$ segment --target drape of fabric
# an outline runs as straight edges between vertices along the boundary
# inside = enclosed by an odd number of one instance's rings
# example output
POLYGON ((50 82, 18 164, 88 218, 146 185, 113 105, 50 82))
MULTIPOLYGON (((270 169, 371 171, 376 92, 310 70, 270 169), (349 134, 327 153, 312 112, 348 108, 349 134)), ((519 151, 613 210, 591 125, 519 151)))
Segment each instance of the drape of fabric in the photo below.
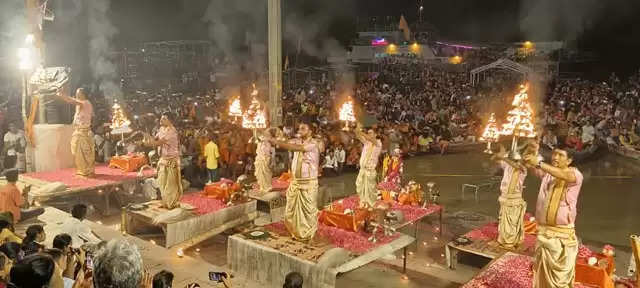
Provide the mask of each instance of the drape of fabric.
POLYGON ((512 248, 518 246, 523 242, 525 233, 524 228, 523 221, 526 210, 526 202, 521 198, 515 198, 513 199, 500 199, 500 207, 498 231, 498 238, 497 240, 500 245, 506 248, 512 248))
POLYGON ((295 239, 304 241, 312 239, 317 230, 318 213, 317 206, 318 183, 317 178, 304 178, 302 179, 293 177, 286 194, 285 221, 285 225, 290 233, 295 239))
POLYGON ((26 136, 27 143, 32 147, 35 147, 35 142, 34 125, 36 117, 39 104, 39 98, 37 97, 32 97, 32 99, 30 113, 25 126, 26 136))
POLYGON ((76 174, 82 176, 90 176, 94 175, 95 169, 95 143, 93 138, 93 134, 89 128, 80 127, 76 127, 72 135, 71 142, 71 149, 76 165, 76 174))
POLYGON ((534 288, 573 288, 575 280, 575 268, 578 251, 578 242, 573 227, 568 227, 549 226, 539 225, 535 254, 533 285, 534 288))
POLYGON ((374 205, 377 200, 377 189, 376 176, 377 178, 376 170, 372 169, 366 169, 361 167, 358 175, 356 181, 356 192, 359 197, 361 206, 366 205, 370 207, 374 207, 374 205))
POLYGON ((259 188, 261 193, 266 193, 270 191, 272 187, 272 172, 270 168, 270 164, 268 159, 264 158, 256 158, 254 163, 255 169, 254 174, 256 177, 259 188))
POLYGON ((182 196, 183 192, 181 179, 180 164, 179 158, 161 158, 158 163, 157 184, 160 190, 163 206, 168 209, 179 207, 179 201, 182 196))

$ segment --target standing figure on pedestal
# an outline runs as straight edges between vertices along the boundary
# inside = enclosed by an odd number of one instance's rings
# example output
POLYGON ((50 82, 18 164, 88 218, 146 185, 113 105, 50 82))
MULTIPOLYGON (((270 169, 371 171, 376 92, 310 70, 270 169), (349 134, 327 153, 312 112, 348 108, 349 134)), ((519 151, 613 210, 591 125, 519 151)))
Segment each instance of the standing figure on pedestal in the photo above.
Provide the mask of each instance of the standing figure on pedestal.
POLYGON ((368 129, 367 133, 363 133, 362 128, 360 123, 358 123, 355 133, 357 138, 363 143, 363 147, 359 164, 360 168, 356 182, 356 191, 359 198, 360 207, 368 207, 373 208, 375 203, 377 200, 377 185, 376 180, 377 176, 376 169, 382 148, 382 143, 377 137, 376 132, 372 129, 368 129))
POLYGON ((577 214, 577 202, 583 180, 583 176, 577 168, 569 166, 573 159, 572 151, 565 149, 555 148, 552 153, 551 164, 542 163, 535 154, 529 154, 524 157, 526 163, 542 180, 536 206, 536 219, 538 223, 537 241, 535 250, 534 275, 533 288, 558 288, 573 287, 575 280, 575 268, 578 251, 578 241, 575 231, 575 222, 577 214))
POLYGON ((79 88, 76 92, 75 98, 74 98, 58 93, 58 97, 65 102, 76 105, 76 108, 73 123, 74 131, 71 140, 71 149, 74 157, 76 168, 76 175, 83 177, 90 177, 94 175, 95 167, 95 143, 93 138, 93 134, 91 130, 91 122, 93 114, 93 105, 88 101, 86 93, 83 88, 79 88))
POLYGON ((395 148, 390 157, 388 155, 385 161, 383 169, 384 183, 389 183, 395 185, 399 190, 402 186, 401 183, 403 171, 403 162, 401 153, 401 149, 395 148))
POLYGON ((273 147, 269 141, 269 139, 274 139, 276 136, 277 128, 271 128, 264 131, 262 136, 258 143, 256 150, 256 157, 254 163, 254 174, 257 180, 260 194, 264 194, 270 192, 272 188, 272 173, 271 166, 273 150, 273 147))
POLYGON ((164 113, 159 121, 161 126, 156 134, 154 139, 147 139, 145 145, 159 148, 160 160, 158 161, 157 184, 161 193, 162 202, 162 206, 167 209, 173 209, 179 207, 179 201, 183 193, 182 186, 182 182, 180 168, 180 147, 178 134, 176 129, 172 123, 170 113, 164 113))
POLYGON ((512 249, 520 245, 524 239, 524 227, 523 220, 526 209, 526 203, 522 197, 523 184, 527 174, 527 169, 522 164, 507 158, 507 153, 502 145, 500 145, 500 152, 493 155, 492 160, 497 161, 503 170, 503 177, 500 186, 500 195, 498 200, 500 205, 498 233, 498 237, 497 241, 503 248, 512 249))
POLYGON ((277 146, 294 152, 291 167, 292 179, 286 194, 285 224, 292 237, 298 240, 305 241, 311 240, 314 236, 317 230, 317 224, 318 170, 320 145, 312 136, 311 125, 303 123, 299 125, 299 139, 294 139, 289 142, 280 141, 273 139, 268 139, 271 143, 277 146))

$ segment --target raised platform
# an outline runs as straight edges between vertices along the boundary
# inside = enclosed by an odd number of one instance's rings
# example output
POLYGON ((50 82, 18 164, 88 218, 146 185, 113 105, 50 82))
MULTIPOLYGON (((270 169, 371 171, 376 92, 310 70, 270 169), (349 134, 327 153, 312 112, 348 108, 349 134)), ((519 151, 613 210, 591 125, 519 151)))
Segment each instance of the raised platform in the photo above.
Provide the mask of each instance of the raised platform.
MULTIPOLYGON (((125 238, 138 247, 143 259, 144 268, 149 271, 152 275, 162 270, 166 270, 171 271, 174 275, 174 287, 186 287, 187 284, 194 282, 199 283, 200 287, 222 287, 220 283, 213 282, 208 280, 208 272, 213 271, 227 271, 221 267, 216 266, 209 263, 186 256, 182 257, 177 257, 175 251, 171 251, 162 247, 129 235, 124 235, 120 232, 90 221, 86 221, 97 236, 104 240, 108 240, 116 238, 125 238)), ((45 243, 46 247, 51 247, 54 236, 61 233, 62 224, 66 219, 71 217, 69 214, 52 207, 47 207, 44 214, 40 215, 37 219, 27 221, 16 226, 16 231, 19 235, 23 235, 28 226, 34 224, 42 224, 47 235, 45 243)), ((258 283, 247 280, 237 275, 231 281, 234 288, 250 288, 259 287, 258 283)))
POLYGON ((264 213, 269 214, 270 222, 281 221, 283 218, 286 201, 285 195, 289 184, 288 182, 279 180, 279 176, 272 179, 272 192, 261 194, 256 183, 253 184, 253 189, 249 193, 249 197, 257 201, 257 210, 264 213))
POLYGON ((165 248, 178 247, 184 249, 193 246, 228 229, 253 221, 257 216, 256 201, 252 200, 248 202, 230 206, 217 199, 209 198, 196 193, 183 196, 180 202, 194 208, 192 211, 184 211, 167 220, 160 223, 154 223, 160 218, 173 212, 160 207, 160 201, 153 201, 143 204, 147 208, 137 211, 125 209, 125 226, 128 234, 136 235, 146 227, 158 227, 162 229, 165 248))
MULTIPOLYGON (((518 254, 510 252, 507 252, 492 261, 485 267, 473 278, 461 287, 466 288, 484 288, 493 287, 528 288, 532 287, 533 281, 533 272, 531 269, 534 259, 530 256, 518 254)), ((606 269, 595 266, 590 266, 585 263, 580 263, 580 257, 576 266, 576 279, 575 288, 599 287, 604 288, 614 288, 614 283, 606 269)))
POLYGON ((38 188, 49 184, 58 182, 62 183, 68 188, 63 191, 49 194, 30 194, 38 201, 45 201, 51 198, 90 191, 107 190, 116 186, 156 176, 156 170, 145 170, 140 178, 136 172, 124 172, 119 169, 110 168, 103 164, 95 166, 95 176, 91 178, 86 178, 75 176, 76 168, 71 168, 54 171, 28 173, 20 175, 20 181, 25 184, 32 185, 32 192, 38 188))
POLYGON ((318 234, 320 241, 312 245, 295 241, 290 238, 281 223, 268 225, 266 229, 271 235, 263 239, 249 239, 245 234, 235 234, 228 239, 227 258, 232 270, 240 276, 263 284, 267 287, 279 287, 284 281, 286 274, 292 271, 296 271, 302 274, 305 288, 330 288, 335 287, 336 278, 338 274, 351 271, 399 250, 403 249, 406 257, 406 248, 414 241, 413 237, 398 232, 394 236, 380 238, 378 243, 371 243, 366 240, 368 235, 363 233, 351 232, 327 226, 319 225, 318 234))
POLYGON ((514 251, 505 249, 497 245, 498 227, 498 222, 492 222, 473 230, 463 235, 472 241, 470 244, 460 245, 453 241, 449 242, 445 247, 447 266, 451 269, 456 269, 457 257, 460 252, 472 254, 484 257, 490 259, 494 259, 505 253, 510 251, 520 253, 518 254, 533 255, 536 241, 536 236, 532 234, 525 234, 525 238, 523 244, 514 251))

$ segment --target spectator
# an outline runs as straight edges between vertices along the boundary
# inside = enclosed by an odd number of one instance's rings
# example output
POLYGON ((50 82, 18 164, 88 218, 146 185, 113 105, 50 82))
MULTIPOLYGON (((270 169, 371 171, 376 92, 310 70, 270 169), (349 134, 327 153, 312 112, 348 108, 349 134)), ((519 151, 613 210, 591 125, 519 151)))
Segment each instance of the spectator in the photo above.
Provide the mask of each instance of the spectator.
POLYGON ((12 263, 16 263, 24 258, 24 253, 21 248, 21 245, 15 242, 10 242, 0 245, 0 252, 1 252, 9 258, 12 263))
POLYGON ((71 253, 72 251, 72 240, 71 236, 65 233, 61 233, 63 234, 59 234, 54 237, 52 245, 53 247, 54 248, 62 250, 66 253, 71 253))
POLYGON ((346 161, 346 153, 342 144, 340 144, 335 150, 335 159, 337 163, 337 174, 342 174, 343 169, 346 161))
POLYGON ((108 242, 94 255, 93 262, 94 266, 93 273, 93 278, 94 288, 139 288, 143 282, 143 267, 141 255, 136 246, 123 239, 113 239, 108 242))
POLYGON ((63 222, 61 231, 71 236, 72 240, 72 247, 77 248, 81 246, 85 243, 97 243, 101 241, 93 232, 86 222, 84 222, 87 212, 87 206, 84 204, 77 204, 73 206, 71 213, 72 217, 68 218, 63 222))
POLYGON ((26 146, 26 140, 23 132, 17 129, 17 125, 14 123, 9 123, 9 130, 4 136, 4 152, 5 157, 4 166, 5 169, 12 169, 16 168, 21 171, 24 171, 25 167, 24 159, 24 150, 26 146))
POLYGON ((41 207, 28 210, 21 210, 21 208, 28 208, 29 205, 27 199, 30 188, 25 187, 22 194, 16 185, 18 178, 18 171, 15 169, 11 169, 4 172, 8 183, 0 189, 0 211, 7 211, 11 213, 14 224, 28 219, 36 217, 44 213, 44 208, 41 207))
POLYGON ((46 233, 41 225, 30 225, 26 231, 26 235, 22 243, 22 249, 25 253, 25 255, 29 255, 40 252, 44 249, 44 246, 40 244, 46 240, 46 233))
POLYGON ((22 239, 13 233, 12 229, 12 225, 7 221, 6 220, 0 219, 0 244, 3 244, 7 242, 11 242, 22 243, 22 239))
POLYGON ((16 288, 30 288, 51 287, 49 285, 55 270, 56 263, 50 256, 41 254, 35 254, 26 257, 21 261, 13 265, 10 272, 10 278, 11 284, 15 285, 16 288))
POLYGON ((303 278, 301 274, 297 272, 291 272, 286 275, 285 280, 285 284, 284 282, 283 288, 302 288, 303 282, 303 278))
POLYGON ((5 288, 8 282, 9 278, 9 274, 12 266, 12 262, 11 261, 4 253, 0 252, 0 288, 5 288))
POLYGON ((163 270, 154 275, 152 287, 155 288, 171 288, 172 286, 173 281, 174 277, 173 273, 170 272, 165 270, 163 270))
POLYGON ((56 287, 73 288, 75 280, 73 279, 76 265, 76 259, 73 254, 69 255, 62 250, 54 248, 44 250, 44 254, 48 255, 54 260, 56 265, 54 274, 51 279, 51 287, 56 287))
POLYGON ((212 135, 208 135, 208 142, 204 148, 204 156, 206 159, 206 166, 208 174, 208 183, 218 182, 218 159, 220 155, 217 144, 215 143, 212 135))
POLYGON ((328 177, 335 176, 335 171, 336 173, 335 166, 336 168, 335 158, 333 154, 329 149, 325 155, 325 157, 323 167, 323 176, 328 177))

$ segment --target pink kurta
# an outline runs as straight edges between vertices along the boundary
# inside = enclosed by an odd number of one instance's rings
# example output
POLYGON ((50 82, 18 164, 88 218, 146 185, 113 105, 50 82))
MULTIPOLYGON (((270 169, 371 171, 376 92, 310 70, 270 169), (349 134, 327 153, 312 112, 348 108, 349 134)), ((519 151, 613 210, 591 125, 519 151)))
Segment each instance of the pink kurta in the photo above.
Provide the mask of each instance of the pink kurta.
POLYGON ((299 139, 295 139, 291 141, 293 144, 304 145, 304 152, 294 152, 294 154, 291 166, 292 176, 295 178, 318 178, 319 152, 319 145, 313 139, 305 141, 304 143, 299 139))
POLYGON ((164 158, 175 158, 180 156, 179 143, 178 135, 176 130, 172 127, 161 127, 156 135, 156 139, 165 141, 165 143, 160 146, 160 156, 164 158))
POLYGON ((77 100, 81 102, 81 104, 76 106, 73 123, 75 126, 80 127, 86 128, 91 126, 91 121, 93 113, 93 109, 92 105, 89 101, 85 100, 77 100))
POLYGON ((536 205, 536 218, 539 224, 552 226, 561 225, 574 225, 577 213, 577 202, 583 180, 583 176, 579 170, 575 168, 571 168, 574 172, 576 183, 570 183, 557 179, 548 173, 539 171, 538 175, 543 177, 536 205), (558 206, 556 215, 551 215, 555 209, 554 204, 558 206))
POLYGON ((382 149, 382 145, 381 141, 376 139, 376 143, 375 144, 368 141, 364 141, 364 144, 359 163, 364 169, 375 170, 377 166, 380 154, 382 149))
POLYGON ((527 170, 519 170, 514 168, 508 164, 504 161, 500 161, 500 165, 504 172, 500 187, 500 191, 501 193, 500 197, 505 199, 512 198, 516 195, 521 196, 524 181, 527 175, 527 170))

